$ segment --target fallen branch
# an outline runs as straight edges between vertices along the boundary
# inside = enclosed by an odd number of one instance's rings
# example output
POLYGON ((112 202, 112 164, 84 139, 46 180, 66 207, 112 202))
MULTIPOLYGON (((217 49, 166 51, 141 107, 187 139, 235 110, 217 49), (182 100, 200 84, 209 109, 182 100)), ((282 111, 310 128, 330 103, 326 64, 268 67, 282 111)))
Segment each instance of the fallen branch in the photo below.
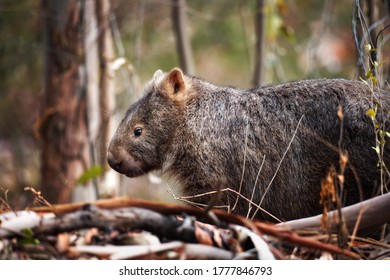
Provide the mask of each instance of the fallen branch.
MULTIPOLYGON (((390 193, 388 193, 353 205, 342 208, 342 214, 345 218, 347 228, 351 233, 353 230, 358 222, 358 233, 371 233, 385 223, 390 222, 390 193)), ((316 216, 290 221, 278 224, 280 226, 291 230, 308 229, 320 230, 322 215, 318 215, 316 216)), ((336 210, 328 213, 327 216, 327 224, 329 225, 328 232, 333 233, 337 233, 337 227, 338 215, 336 210)))
MULTIPOLYGON (((87 204, 104 209, 115 209, 129 207, 133 207, 142 208, 157 212, 166 215, 181 215, 185 213, 189 215, 204 219, 209 219, 212 223, 214 220, 209 218, 208 213, 201 209, 185 205, 160 203, 142 200, 122 198, 116 198, 114 199, 107 199, 89 203, 87 204)), ((228 223, 246 226, 260 236, 259 227, 254 225, 253 222, 238 215, 230 214, 225 211, 217 209, 213 209, 212 211, 219 220, 219 221, 227 223, 224 225, 219 225, 217 226, 226 227, 228 223)), ((65 204, 30 208, 30 210, 39 213, 43 213, 52 212, 57 215, 60 215, 73 212, 81 209, 88 203, 76 203, 74 204, 65 204)), ((264 227, 272 227, 273 225, 265 223, 260 223, 264 227)))
POLYGON ((275 227, 271 232, 267 232, 267 230, 263 231, 264 234, 269 234, 281 240, 307 248, 316 249, 339 255, 343 255, 353 259, 358 259, 362 258, 359 255, 348 250, 342 249, 331 244, 321 242, 317 240, 305 237, 300 236, 297 234, 285 228, 279 227, 275 225, 275 227))
MULTIPOLYGON (((163 215, 151 210, 133 207, 105 210, 92 206, 87 209, 83 209, 54 218, 41 220, 39 225, 31 229, 35 235, 46 234, 56 234, 64 232, 68 232, 85 228, 116 229, 126 231, 135 229, 148 231, 158 236, 163 239, 174 240, 178 240, 189 243, 198 243, 223 247, 233 243, 230 236, 222 231, 215 228, 206 227, 199 223, 195 223, 191 218, 177 219, 175 217, 163 215), (221 241, 211 240, 218 237, 221 241), (212 230, 212 234, 207 234, 212 230)), ((234 248, 227 248, 234 251, 234 248)))
MULTIPOLYGON (((323 243, 319 241, 297 235, 297 234, 285 228, 271 224, 258 221, 251 221, 240 216, 231 214, 221 210, 215 209, 213 211, 219 220, 231 224, 235 224, 244 226, 251 230, 258 235, 267 234, 294 244, 296 244, 310 248, 322 250, 332 253, 346 256, 353 259, 360 259, 359 255, 347 250, 342 249, 331 244, 323 243)), ((102 200, 91 203, 92 205, 107 209, 112 209, 124 207, 136 207, 145 208, 162 214, 171 215, 180 215, 184 213, 200 217, 207 218, 207 214, 200 209, 186 205, 166 204, 140 200, 135 200, 123 198, 116 199, 102 200)), ((46 207, 32 208, 31 210, 39 212, 50 212, 52 211, 57 214, 63 214, 78 210, 85 206, 85 203, 75 204, 55 205, 51 207, 46 207)))
POLYGON ((172 242, 156 245, 116 246, 112 245, 102 246, 89 246, 81 245, 70 248, 70 252, 75 255, 85 253, 96 255, 111 259, 133 259, 147 257, 147 255, 159 253, 166 251, 177 251, 179 255, 184 254, 185 259, 211 259, 226 260, 231 259, 235 256, 232 252, 206 245, 200 244, 188 244, 181 242, 176 241, 172 242))

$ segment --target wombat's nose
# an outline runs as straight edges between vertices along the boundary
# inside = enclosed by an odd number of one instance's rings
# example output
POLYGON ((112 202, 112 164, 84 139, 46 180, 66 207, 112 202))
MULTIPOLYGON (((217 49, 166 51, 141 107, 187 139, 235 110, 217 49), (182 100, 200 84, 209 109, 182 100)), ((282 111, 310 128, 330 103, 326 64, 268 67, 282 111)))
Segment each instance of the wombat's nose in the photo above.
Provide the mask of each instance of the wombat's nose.
POLYGON ((122 161, 119 160, 115 158, 113 154, 109 151, 107 155, 107 159, 109 166, 115 170, 115 171, 120 172, 122 165, 122 161))

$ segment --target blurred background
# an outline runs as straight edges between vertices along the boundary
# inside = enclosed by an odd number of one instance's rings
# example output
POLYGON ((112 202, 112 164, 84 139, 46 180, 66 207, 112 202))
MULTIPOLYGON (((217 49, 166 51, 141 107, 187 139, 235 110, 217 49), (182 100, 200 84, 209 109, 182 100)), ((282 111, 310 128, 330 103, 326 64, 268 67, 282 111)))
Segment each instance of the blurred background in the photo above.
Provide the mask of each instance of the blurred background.
POLYGON ((380 85, 386 86, 389 73, 389 28, 390 1, 380 0, 324 0, 229 0, 66 0, 62 1, 44 0, 0 0, 0 204, 4 207, 21 208, 39 203, 60 203, 89 200, 103 197, 126 196, 164 201, 173 199, 166 189, 175 187, 161 181, 158 174, 130 180, 116 174, 107 167, 105 158, 108 142, 128 106, 142 94, 142 87, 158 68, 167 71, 178 65, 188 74, 198 76, 217 84, 247 87, 310 78, 341 78, 352 79, 377 77, 380 85))

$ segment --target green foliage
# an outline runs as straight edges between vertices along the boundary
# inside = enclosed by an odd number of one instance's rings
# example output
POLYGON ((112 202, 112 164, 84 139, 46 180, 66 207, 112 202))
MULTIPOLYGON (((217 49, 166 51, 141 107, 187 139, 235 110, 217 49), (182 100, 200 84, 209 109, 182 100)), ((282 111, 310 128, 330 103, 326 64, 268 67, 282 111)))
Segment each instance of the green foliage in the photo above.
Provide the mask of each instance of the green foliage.
POLYGON ((96 178, 102 175, 103 173, 103 169, 101 166, 97 165, 95 165, 85 171, 79 178, 77 182, 83 185, 87 183, 91 180, 96 178))
POLYGON ((372 108, 368 109, 367 114, 367 115, 371 117, 372 120, 375 120, 376 112, 377 107, 375 107, 375 110, 371 109, 372 108))
POLYGON ((40 243, 38 239, 34 237, 34 233, 33 232, 30 228, 25 228, 27 229, 24 229, 22 233, 23 233, 23 237, 18 240, 21 244, 33 244, 35 245, 40 243))
MULTIPOLYGON (((382 110, 381 105, 381 101, 376 95, 375 91, 379 86, 378 79, 375 73, 378 73, 378 67, 383 64, 376 61, 372 61, 370 58, 370 63, 374 67, 365 73, 365 78, 360 78, 366 85, 370 87, 373 99, 373 108, 368 109, 366 113, 371 119, 374 127, 375 135, 375 145, 376 146, 372 147, 375 151, 378 157, 378 166, 380 170, 381 174, 381 180, 380 185, 382 194, 387 191, 386 186, 386 177, 390 176, 389 172, 384 160, 385 145, 387 144, 388 140, 387 138, 390 138, 390 132, 386 131, 386 118, 381 120, 378 117, 379 110, 382 110)), ((365 47, 366 52, 370 53, 375 51, 377 51, 368 44, 365 47)), ((389 116, 390 112, 382 112, 382 115, 389 116)))

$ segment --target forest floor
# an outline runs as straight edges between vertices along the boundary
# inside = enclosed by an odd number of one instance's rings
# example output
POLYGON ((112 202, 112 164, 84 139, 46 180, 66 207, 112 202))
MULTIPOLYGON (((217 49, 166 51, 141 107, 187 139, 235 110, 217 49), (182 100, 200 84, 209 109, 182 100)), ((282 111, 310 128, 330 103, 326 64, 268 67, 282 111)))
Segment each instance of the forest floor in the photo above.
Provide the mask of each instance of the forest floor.
MULTIPOLYGON (((186 259, 327 259, 390 259, 390 237, 380 232, 375 235, 377 239, 368 237, 367 232, 373 233, 373 229, 384 227, 377 225, 384 219, 372 219, 370 211, 361 212, 351 220, 351 212, 342 212, 345 218, 341 224, 331 213, 277 225, 248 219, 219 210, 215 210, 207 213, 200 209, 185 205, 158 203, 148 201, 118 198, 102 200, 90 203, 67 204, 37 207, 15 212, 10 210, 4 203, 0 215, 0 259, 186 259), (356 225, 351 227, 351 221, 356 225)), ((389 205, 390 196, 384 195, 369 205, 389 205)), ((377 208, 372 211, 384 211, 384 208, 377 208)), ((369 204, 361 204, 360 210, 369 204)))

